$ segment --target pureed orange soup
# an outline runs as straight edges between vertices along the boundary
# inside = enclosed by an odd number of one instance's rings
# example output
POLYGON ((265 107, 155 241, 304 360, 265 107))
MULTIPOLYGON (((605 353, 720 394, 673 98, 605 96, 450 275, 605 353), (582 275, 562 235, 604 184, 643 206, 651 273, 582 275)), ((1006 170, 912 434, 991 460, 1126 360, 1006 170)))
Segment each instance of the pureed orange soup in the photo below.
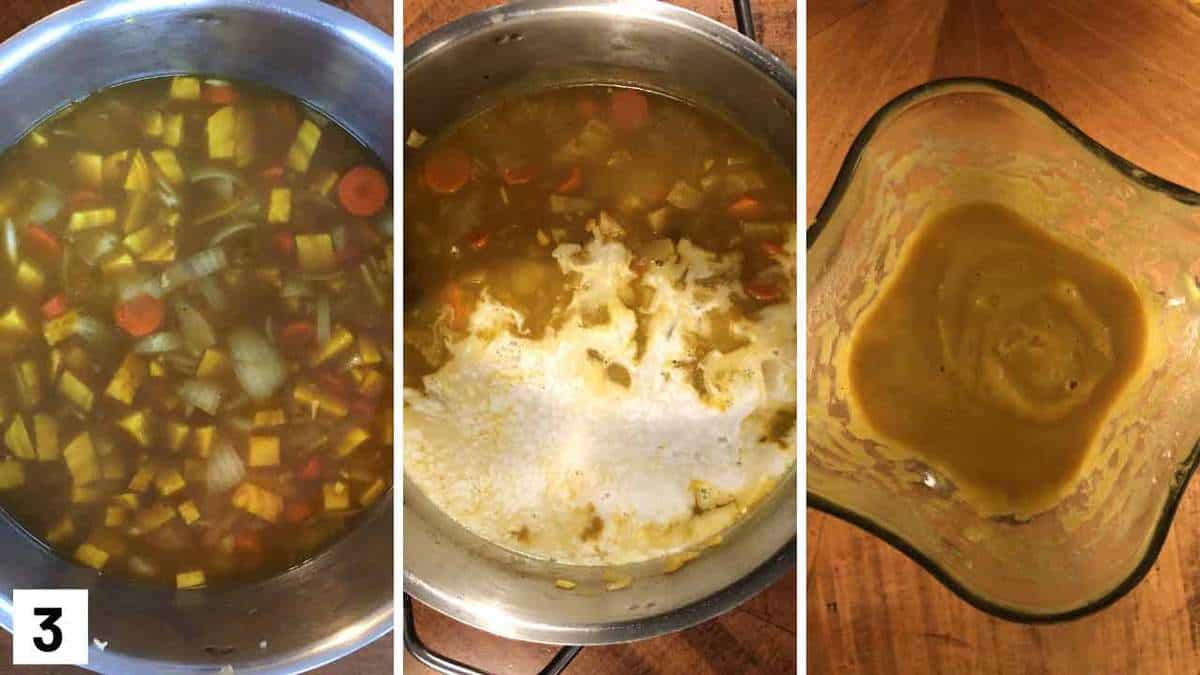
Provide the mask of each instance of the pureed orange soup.
POLYGON ((1008 208, 992 203, 973 203, 950 209, 923 225, 908 244, 896 271, 853 331, 849 360, 850 400, 881 437, 942 470, 986 513, 1032 514, 1050 507, 1072 486, 1103 422, 1144 358, 1147 328, 1142 303, 1132 283, 1114 267, 1062 244, 1008 208))

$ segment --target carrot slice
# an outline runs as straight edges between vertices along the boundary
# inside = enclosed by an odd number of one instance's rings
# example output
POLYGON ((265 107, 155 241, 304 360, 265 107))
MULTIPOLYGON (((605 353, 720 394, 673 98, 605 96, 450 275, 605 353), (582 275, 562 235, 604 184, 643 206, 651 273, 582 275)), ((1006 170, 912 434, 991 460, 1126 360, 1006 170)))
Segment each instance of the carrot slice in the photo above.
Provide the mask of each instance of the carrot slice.
POLYGON ((761 203, 755 198, 748 196, 742 196, 736 200, 728 207, 727 212, 733 218, 744 220, 751 220, 762 217, 764 213, 764 209, 761 203))
POLYGON ((556 192, 562 194, 568 194, 574 192, 580 188, 582 184, 582 172, 579 166, 573 166, 570 171, 569 175, 556 188, 556 192))
POLYGON ((451 148, 432 154, 426 161, 424 168, 424 176, 427 185, 432 191, 443 194, 452 194, 463 188, 471 178, 471 160, 467 153, 459 149, 451 148))
POLYGON ((295 251, 296 246, 294 237, 291 232, 283 231, 275 232, 273 238, 276 249, 284 256, 290 258, 295 251))
POLYGON ((237 92, 229 85, 213 85, 205 84, 202 90, 202 97, 207 103, 215 105, 230 105, 234 103, 238 100, 237 92))
POLYGON ((744 284, 744 290, 751 298, 761 301, 768 301, 776 299, 782 294, 782 290, 778 285, 767 282, 757 281, 744 284))
POLYGON ((66 299, 64 293, 58 293, 46 301, 41 307, 41 311, 44 318, 48 320, 56 318, 65 313, 66 309, 66 299))
POLYGON ((614 126, 623 131, 633 131, 643 126, 648 118, 648 102, 646 97, 642 92, 629 89, 616 89, 612 95, 610 105, 610 119, 614 126))
POLYGON ((260 539, 257 533, 247 531, 243 531, 235 535, 234 540, 234 549, 239 552, 254 555, 262 553, 262 547, 260 539))
POLYGON ((283 177, 284 173, 284 168, 282 163, 276 163, 260 172, 260 175, 265 178, 272 179, 278 179, 283 177))
POLYGON ((130 335, 136 337, 141 337, 151 333, 161 326, 164 318, 164 304, 162 300, 147 294, 141 294, 117 304, 114 314, 117 325, 130 335))
POLYGON ((24 242, 35 255, 44 260, 55 260, 61 255, 61 245, 55 236, 38 225, 31 224, 26 226, 24 233, 24 242))
POLYGON ((339 200, 346 211, 352 215, 359 217, 368 217, 376 215, 386 206, 390 193, 390 187, 384 175, 378 170, 366 165, 358 165, 347 171, 340 181, 338 192, 339 200))
POLYGON ((503 169, 502 174, 503 179, 506 184, 511 186, 527 184, 533 180, 538 175, 538 167, 534 164, 524 164, 517 166, 503 169))
POLYGON ((314 455, 307 461, 300 471, 299 476, 300 480, 316 480, 322 477, 323 471, 323 466, 320 458, 314 455))
POLYGON ((313 513, 313 508, 306 503, 301 501, 288 501, 285 507, 284 514, 284 519, 290 523, 298 523, 308 519, 313 513))
POLYGON ((310 321, 294 321, 284 326, 280 332, 280 343, 286 350, 294 352, 305 349, 315 344, 317 337, 316 329, 310 321))

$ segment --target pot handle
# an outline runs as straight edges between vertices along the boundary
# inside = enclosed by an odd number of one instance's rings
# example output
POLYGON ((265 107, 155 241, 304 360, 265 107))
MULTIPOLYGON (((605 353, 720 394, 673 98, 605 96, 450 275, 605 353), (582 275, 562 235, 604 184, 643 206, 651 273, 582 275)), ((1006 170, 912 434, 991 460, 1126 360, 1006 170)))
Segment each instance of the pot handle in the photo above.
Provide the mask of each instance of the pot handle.
POLYGON ((753 14, 750 0, 733 0, 735 14, 738 31, 751 40, 757 42, 756 32, 753 14))
MULTIPOLYGON (((406 651, 422 664, 443 675, 489 675, 487 672, 455 660, 429 649, 420 638, 415 626, 412 599, 408 594, 404 594, 404 644, 406 651)), ((544 668, 537 675, 561 675, 581 650, 582 646, 566 646, 561 648, 544 668)))

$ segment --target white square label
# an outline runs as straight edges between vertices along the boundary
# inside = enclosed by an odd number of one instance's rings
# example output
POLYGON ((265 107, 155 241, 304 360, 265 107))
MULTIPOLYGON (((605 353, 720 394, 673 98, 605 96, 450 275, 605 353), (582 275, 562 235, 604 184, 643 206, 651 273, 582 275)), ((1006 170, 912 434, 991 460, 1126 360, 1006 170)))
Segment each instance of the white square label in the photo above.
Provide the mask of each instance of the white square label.
POLYGON ((14 589, 13 594, 13 665, 86 665, 88 661, 88 591, 80 589, 14 589))

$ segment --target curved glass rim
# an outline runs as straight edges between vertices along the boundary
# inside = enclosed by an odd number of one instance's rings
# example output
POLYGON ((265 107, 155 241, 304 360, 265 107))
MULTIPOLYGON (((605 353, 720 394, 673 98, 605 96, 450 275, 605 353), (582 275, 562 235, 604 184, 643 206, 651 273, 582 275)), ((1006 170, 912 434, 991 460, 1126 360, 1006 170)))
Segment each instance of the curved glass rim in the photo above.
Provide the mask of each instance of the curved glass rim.
MULTIPOLYGON (((806 489, 806 505, 847 522, 887 543, 916 563, 958 597, 976 608, 999 618, 1020 623, 1051 623, 1071 620, 1091 614, 1107 607, 1123 597, 1139 584, 1155 563, 1172 525, 1177 508, 1200 461, 1200 439, 1197 439, 1188 455, 1179 463, 1144 555, 1132 572, 1116 586, 1098 598, 1070 610, 1042 614, 1017 609, 994 602, 974 592, 902 537, 865 516, 818 495, 806 489)), ((806 231, 806 250, 811 249, 839 205, 854 177, 863 151, 887 119, 914 100, 932 92, 966 85, 988 89, 1018 99, 1039 111, 1095 156, 1138 184, 1189 206, 1200 206, 1200 193, 1149 172, 1112 151, 1081 130, 1045 101, 1024 89, 1000 80, 972 77, 960 77, 933 80, 907 90, 886 103, 868 121, 854 139, 831 187, 816 216, 806 231)))

